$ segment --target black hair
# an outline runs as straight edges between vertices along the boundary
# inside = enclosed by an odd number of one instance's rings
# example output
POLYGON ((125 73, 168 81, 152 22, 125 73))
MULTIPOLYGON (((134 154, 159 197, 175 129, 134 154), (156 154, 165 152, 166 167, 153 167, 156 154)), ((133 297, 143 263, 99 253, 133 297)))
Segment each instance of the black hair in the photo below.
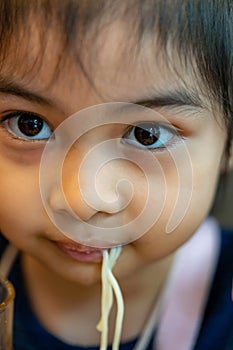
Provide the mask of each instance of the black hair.
POLYGON ((89 81, 91 81, 90 75, 82 57, 82 53, 85 48, 85 41, 90 40, 94 47, 98 33, 114 21, 118 19, 125 20, 130 29, 127 39, 127 45, 132 45, 132 30, 134 30, 133 39, 139 49, 146 37, 151 37, 162 50, 166 59, 169 46, 177 53, 183 65, 193 61, 196 73, 211 101, 217 103, 224 118, 228 135, 226 147, 226 152, 229 156, 233 130, 233 0, 99 0, 1 0, 0 5, 0 68, 10 51, 9 49, 16 45, 19 49, 24 37, 29 34, 34 25, 39 29, 42 48, 41 53, 46 49, 46 35, 54 28, 60 33, 61 53, 58 59, 57 69, 59 70, 59 62, 64 59, 62 55, 63 48, 74 56, 89 81))

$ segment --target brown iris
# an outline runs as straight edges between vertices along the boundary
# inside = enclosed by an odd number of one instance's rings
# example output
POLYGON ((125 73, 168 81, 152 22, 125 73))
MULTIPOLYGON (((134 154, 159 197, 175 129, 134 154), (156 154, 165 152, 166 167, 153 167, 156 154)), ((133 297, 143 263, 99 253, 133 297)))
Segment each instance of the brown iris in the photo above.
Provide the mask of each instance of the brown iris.
POLYGON ((157 129, 156 131, 154 127, 145 126, 143 127, 137 126, 136 128, 135 126, 134 135, 136 140, 141 144, 145 146, 149 146, 152 145, 159 140, 159 132, 157 129))
POLYGON ((40 117, 34 116, 36 115, 24 114, 26 115, 21 115, 18 120, 18 127, 21 132, 22 133, 27 136, 30 137, 36 136, 36 135, 40 133, 43 127, 43 121, 40 117))

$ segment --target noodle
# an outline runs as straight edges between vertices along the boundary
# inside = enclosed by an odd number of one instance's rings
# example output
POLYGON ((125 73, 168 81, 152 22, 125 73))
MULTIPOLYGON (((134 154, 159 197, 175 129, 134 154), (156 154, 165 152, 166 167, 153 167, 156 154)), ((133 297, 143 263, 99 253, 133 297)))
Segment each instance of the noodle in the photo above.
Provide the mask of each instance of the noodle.
POLYGON ((117 312, 115 330, 112 348, 114 350, 118 350, 119 348, 122 326, 124 311, 124 306, 122 294, 119 285, 112 272, 112 269, 116 262, 121 252, 121 247, 116 247, 111 249, 110 255, 107 250, 104 250, 103 255, 102 271, 101 275, 102 281, 102 286, 101 309, 101 318, 97 326, 97 330, 101 331, 101 339, 100 350, 106 350, 108 343, 108 322, 109 316, 113 303, 113 291, 116 297, 117 305, 117 312))

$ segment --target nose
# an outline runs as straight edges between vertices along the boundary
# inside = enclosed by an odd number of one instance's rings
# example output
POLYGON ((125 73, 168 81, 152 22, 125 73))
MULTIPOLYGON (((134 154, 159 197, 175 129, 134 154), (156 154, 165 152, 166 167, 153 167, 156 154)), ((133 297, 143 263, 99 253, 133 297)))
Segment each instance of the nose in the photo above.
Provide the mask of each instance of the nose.
POLYGON ((131 198, 132 190, 124 174, 125 168, 122 164, 122 160, 117 159, 113 159, 106 162, 106 155, 101 152, 95 152, 89 155, 77 147, 77 149, 73 148, 68 154, 64 162, 62 172, 62 186, 54 185, 49 194, 49 205, 52 211, 58 213, 63 213, 68 214, 70 207, 75 214, 81 220, 87 222, 98 213, 104 213, 110 215, 116 214, 125 209, 131 198), (67 203, 65 203, 64 198, 66 199, 67 203))

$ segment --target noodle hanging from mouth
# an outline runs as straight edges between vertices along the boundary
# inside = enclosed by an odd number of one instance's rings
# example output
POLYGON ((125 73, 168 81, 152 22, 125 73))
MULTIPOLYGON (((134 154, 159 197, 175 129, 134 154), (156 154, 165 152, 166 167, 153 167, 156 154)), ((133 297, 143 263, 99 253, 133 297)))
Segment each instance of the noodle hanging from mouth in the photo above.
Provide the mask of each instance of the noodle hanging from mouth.
POLYGON ((100 350, 106 350, 108 345, 108 322, 109 316, 113 303, 113 294, 114 292, 117 304, 117 313, 115 325, 115 329, 113 342, 112 347, 113 350, 117 350, 119 349, 122 327, 124 312, 124 303, 121 291, 118 283, 112 272, 112 268, 113 268, 121 252, 122 248, 120 247, 116 247, 111 249, 110 253, 105 249, 103 253, 102 272, 101 276, 102 280, 102 285, 101 308, 101 318, 97 326, 97 330, 101 332, 101 337, 100 350))

